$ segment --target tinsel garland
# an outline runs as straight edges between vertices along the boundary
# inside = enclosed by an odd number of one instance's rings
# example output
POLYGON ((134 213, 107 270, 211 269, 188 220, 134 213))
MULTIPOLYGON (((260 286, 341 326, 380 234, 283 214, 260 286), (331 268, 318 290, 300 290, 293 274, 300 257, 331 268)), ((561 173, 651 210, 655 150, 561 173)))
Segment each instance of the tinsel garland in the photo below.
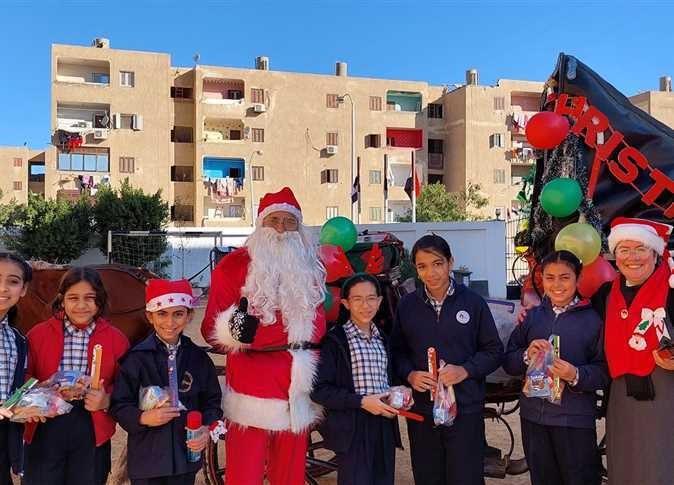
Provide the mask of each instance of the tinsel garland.
MULTIPOLYGON (((601 215, 591 200, 584 198, 577 212, 566 218, 555 218, 549 215, 542 207, 540 203, 533 207, 530 228, 531 247, 537 260, 554 250, 554 242, 559 230, 571 223, 581 221, 592 225, 602 237, 603 250, 607 249, 606 237, 602 232, 602 224, 601 215)), ((588 150, 578 136, 570 132, 564 141, 554 149, 548 152, 541 178, 541 187, 552 180, 561 177, 577 179, 584 194, 587 194, 588 182, 587 168, 584 163, 584 150, 588 150)), ((547 153, 537 152, 539 156, 544 157, 547 153)))

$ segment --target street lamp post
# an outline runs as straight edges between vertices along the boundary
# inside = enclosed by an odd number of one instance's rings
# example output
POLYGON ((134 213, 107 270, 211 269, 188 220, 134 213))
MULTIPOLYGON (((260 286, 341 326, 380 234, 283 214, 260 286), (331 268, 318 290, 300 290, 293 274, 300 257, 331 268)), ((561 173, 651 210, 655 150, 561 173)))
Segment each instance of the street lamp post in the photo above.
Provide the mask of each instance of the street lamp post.
POLYGON ((255 222, 256 218, 254 212, 254 189, 253 178, 252 163, 255 155, 262 156, 264 152, 261 150, 256 150, 251 153, 249 160, 249 169, 248 171, 250 179, 250 210, 251 226, 255 228, 255 222))
MULTIPOLYGON (((351 200, 351 192, 353 189, 353 185, 355 181, 357 169, 356 146, 356 132, 355 128, 356 110, 354 101, 352 97, 349 93, 345 93, 344 95, 336 97, 339 104, 344 103, 346 98, 348 97, 351 103, 351 181, 352 183, 349 192, 349 200, 351 200)), ((355 202, 351 202, 352 221, 355 223, 360 223, 360 215, 358 212, 358 201, 355 202)), ((362 194, 358 194, 359 198, 362 194)))

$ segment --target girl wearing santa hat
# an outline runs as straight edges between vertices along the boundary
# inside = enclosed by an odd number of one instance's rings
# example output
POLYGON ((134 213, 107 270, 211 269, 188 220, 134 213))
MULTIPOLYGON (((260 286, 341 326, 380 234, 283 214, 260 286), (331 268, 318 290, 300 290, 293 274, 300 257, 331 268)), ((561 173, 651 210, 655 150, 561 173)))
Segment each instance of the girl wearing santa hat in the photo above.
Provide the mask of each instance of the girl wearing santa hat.
POLYGON ((671 458, 674 448, 674 362, 664 349, 674 336, 671 324, 674 313, 674 264, 667 247, 672 231, 672 226, 641 219, 618 217, 612 223, 608 241, 610 250, 614 255, 621 276, 601 287, 593 297, 593 305, 605 319, 605 352, 613 382, 611 386, 607 417, 607 452, 609 477, 612 485, 633 485, 638 483, 652 485, 671 485, 673 481, 671 458))
POLYGON ((52 305, 54 316, 32 328, 27 335, 29 351, 27 376, 43 381, 49 378, 58 371, 77 371, 90 374, 93 350, 98 344, 103 348, 100 369, 100 389, 89 389, 84 399, 71 401, 73 408, 69 413, 49 419, 40 418, 40 422, 27 423, 25 434, 26 446, 23 484, 28 485, 72 485, 104 485, 111 467, 111 440, 117 424, 107 412, 111 393, 118 369, 117 361, 129 347, 128 338, 101 316, 107 305, 107 295, 99 274, 90 267, 76 267, 67 271, 61 279, 56 298, 52 305))

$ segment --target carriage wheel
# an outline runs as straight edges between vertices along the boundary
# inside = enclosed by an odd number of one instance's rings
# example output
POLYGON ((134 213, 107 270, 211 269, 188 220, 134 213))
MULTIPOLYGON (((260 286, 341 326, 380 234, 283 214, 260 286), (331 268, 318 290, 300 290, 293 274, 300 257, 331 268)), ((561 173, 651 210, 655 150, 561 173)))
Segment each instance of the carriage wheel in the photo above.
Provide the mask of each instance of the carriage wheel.
MULTIPOLYGON (((305 483, 311 485, 318 485, 315 479, 330 473, 337 469, 336 462, 336 456, 332 452, 323 451, 321 458, 316 458, 316 451, 323 449, 323 439, 314 441, 311 436, 307 456, 305 474, 305 483)), ((221 436, 219 440, 215 443, 210 439, 204 453, 202 467, 204 478, 207 485, 224 485, 225 462, 224 447, 224 436, 221 436)))

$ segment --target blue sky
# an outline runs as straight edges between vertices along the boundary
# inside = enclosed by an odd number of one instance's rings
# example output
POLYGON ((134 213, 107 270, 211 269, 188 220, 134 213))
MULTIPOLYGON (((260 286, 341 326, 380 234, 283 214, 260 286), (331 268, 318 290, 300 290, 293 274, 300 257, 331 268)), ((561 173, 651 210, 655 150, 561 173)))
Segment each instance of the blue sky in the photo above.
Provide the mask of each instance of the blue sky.
POLYGON ((204 64, 251 68, 256 55, 268 55, 273 70, 332 74, 335 60, 349 62, 349 75, 384 78, 421 80, 436 84, 463 83, 466 68, 478 68, 481 84, 494 84, 499 78, 543 80, 552 72, 559 51, 575 55, 627 95, 658 88, 658 77, 674 74, 674 1, 641 2, 636 6, 626 2, 559 1, 555 2, 343 1, 286 2, 246 1, 97 1, 27 1, 3 0, 0 5, 2 60, 0 78, 0 145, 24 145, 40 149, 49 141, 50 43, 89 44, 94 37, 109 37, 113 48, 171 53, 173 65, 189 66, 196 51, 204 64))

